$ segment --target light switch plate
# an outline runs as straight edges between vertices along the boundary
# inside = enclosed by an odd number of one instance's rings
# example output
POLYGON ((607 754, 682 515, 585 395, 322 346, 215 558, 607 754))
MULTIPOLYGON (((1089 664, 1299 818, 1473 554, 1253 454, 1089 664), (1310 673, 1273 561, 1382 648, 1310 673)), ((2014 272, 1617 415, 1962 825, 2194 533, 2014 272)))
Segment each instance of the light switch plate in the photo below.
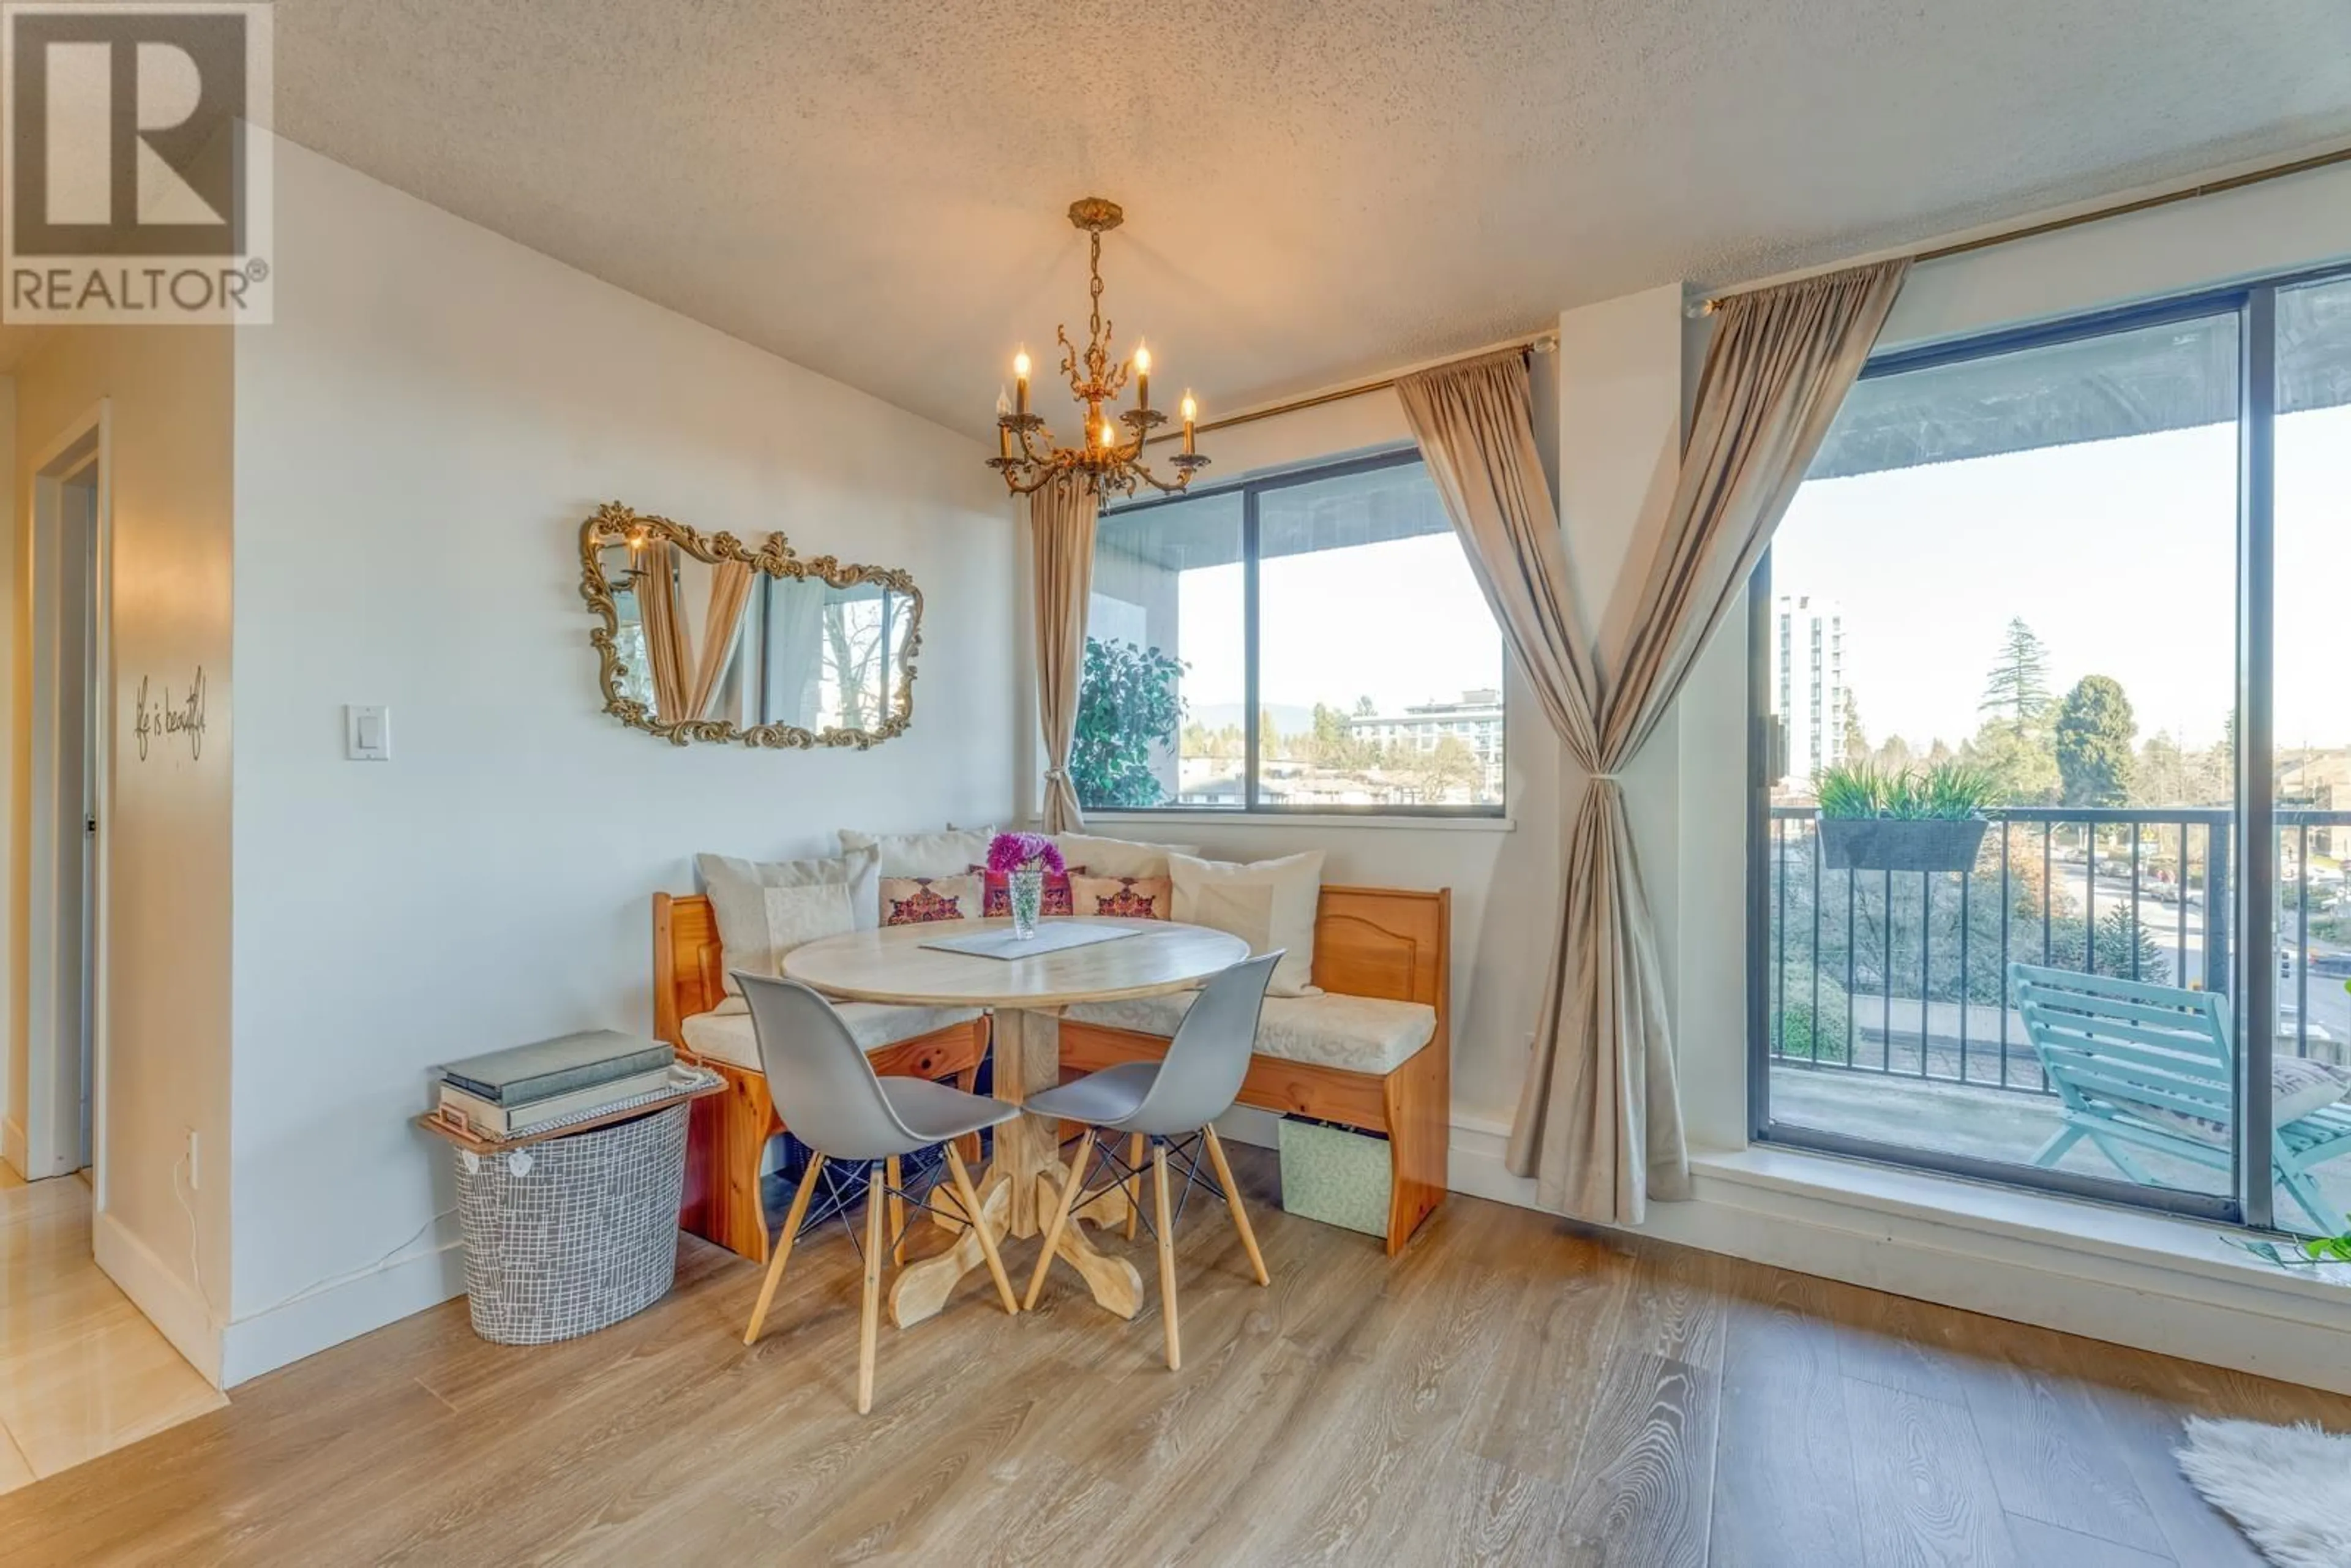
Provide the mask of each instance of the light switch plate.
POLYGON ((351 705, 346 706, 347 758, 352 760, 388 760, 391 756, 390 717, 388 706, 351 705))

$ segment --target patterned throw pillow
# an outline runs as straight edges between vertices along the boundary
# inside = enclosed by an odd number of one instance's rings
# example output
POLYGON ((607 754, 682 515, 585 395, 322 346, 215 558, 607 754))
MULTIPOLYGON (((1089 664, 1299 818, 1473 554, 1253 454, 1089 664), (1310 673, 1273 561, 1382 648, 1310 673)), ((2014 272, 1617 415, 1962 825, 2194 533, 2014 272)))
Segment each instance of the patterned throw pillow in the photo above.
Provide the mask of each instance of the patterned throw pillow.
POLYGON ((937 877, 883 877, 879 883, 883 926, 890 926, 973 918, 982 903, 982 878, 967 874, 937 877))
MULTIPOLYGON (((1043 884, 1040 915, 1044 916, 1065 916, 1073 914, 1071 876, 1084 874, 1086 866, 1071 866, 1063 873, 1046 872, 1043 884)), ((983 864, 971 864, 968 872, 982 878, 984 889, 983 915, 987 917, 1008 917, 1011 915, 1009 877, 988 872, 983 864)))
POLYGON ((1170 920, 1173 897, 1172 881, 1167 877, 1098 877, 1082 874, 1081 871, 1073 871, 1071 879, 1072 914, 1164 920, 1170 920))

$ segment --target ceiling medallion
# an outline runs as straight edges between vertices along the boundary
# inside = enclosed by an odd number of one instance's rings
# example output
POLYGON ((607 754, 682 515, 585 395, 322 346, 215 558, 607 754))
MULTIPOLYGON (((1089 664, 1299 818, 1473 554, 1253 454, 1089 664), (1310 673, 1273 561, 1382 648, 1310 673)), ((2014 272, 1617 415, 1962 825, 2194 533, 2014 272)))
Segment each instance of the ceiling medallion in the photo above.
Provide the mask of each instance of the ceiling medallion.
POLYGON ((1114 490, 1132 496, 1141 484, 1165 493, 1182 492, 1208 460, 1195 452, 1196 401, 1187 390, 1180 402, 1184 450, 1169 461, 1176 477, 1164 481, 1140 460, 1152 429, 1166 423, 1166 415, 1149 406, 1150 352, 1140 341, 1129 361, 1113 361, 1111 325, 1102 317, 1101 236, 1123 223, 1122 208, 1104 198, 1086 198, 1071 204, 1068 216, 1075 227, 1089 234, 1091 311, 1088 341, 1081 353, 1062 327, 1056 329, 1072 398, 1085 409, 1083 434, 1077 447, 1060 447, 1042 417, 1029 411, 1029 358, 1024 348, 1013 360, 1018 401, 998 397, 998 457, 990 461, 1014 494, 1029 495, 1063 473, 1085 475, 1099 495, 1114 490), (1135 386, 1134 407, 1113 416, 1105 411, 1113 405, 1131 377, 1135 386))

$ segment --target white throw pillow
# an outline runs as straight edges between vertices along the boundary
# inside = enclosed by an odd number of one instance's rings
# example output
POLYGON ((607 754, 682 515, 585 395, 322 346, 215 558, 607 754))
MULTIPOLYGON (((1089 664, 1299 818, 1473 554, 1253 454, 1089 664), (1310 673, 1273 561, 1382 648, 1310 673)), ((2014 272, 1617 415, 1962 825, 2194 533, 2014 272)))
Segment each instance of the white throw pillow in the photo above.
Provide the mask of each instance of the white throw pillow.
POLYGON ((768 932, 765 889, 835 883, 846 888, 854 929, 874 929, 880 921, 878 852, 870 848, 840 856, 768 863, 707 853, 697 856, 697 864, 718 925, 724 955, 724 990, 731 996, 739 990, 731 973, 737 968, 757 974, 777 974, 778 955, 773 949, 768 932))
POLYGON ((1146 843, 1080 833, 1063 833, 1053 838, 1069 866, 1084 866, 1090 874, 1100 877, 1148 878, 1169 876, 1168 862, 1171 854, 1198 855, 1197 846, 1146 843))
POLYGON ((769 948, 778 967, 771 972, 781 974, 781 960, 797 947, 828 937, 848 934, 856 929, 850 887, 844 883, 824 883, 793 886, 770 886, 763 889, 769 948))
POLYGON ((1178 852, 1169 854, 1174 920, 1222 930, 1248 941, 1253 956, 1281 948, 1286 953, 1269 984, 1269 995, 1298 997, 1321 994, 1311 981, 1314 933, 1324 854, 1311 852, 1249 864, 1210 862, 1178 852))
POLYGON ((2273 1061, 2273 1126, 2283 1127, 2343 1098, 2348 1086, 2344 1070, 2334 1065, 2302 1058, 2281 1058, 2273 1061))
POLYGON ((942 831, 876 835, 848 830, 838 831, 843 852, 874 849, 880 857, 879 874, 885 877, 943 877, 965 874, 972 864, 984 864, 997 831, 993 828, 964 830, 949 829, 942 831))

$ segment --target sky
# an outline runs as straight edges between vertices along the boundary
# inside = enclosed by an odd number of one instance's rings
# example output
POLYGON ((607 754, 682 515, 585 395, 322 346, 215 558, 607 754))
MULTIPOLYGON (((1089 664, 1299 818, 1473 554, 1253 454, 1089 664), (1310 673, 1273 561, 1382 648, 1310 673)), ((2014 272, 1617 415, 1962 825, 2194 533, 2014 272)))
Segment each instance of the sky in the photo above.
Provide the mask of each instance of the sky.
MULTIPOLYGON (((1873 744, 1898 733, 1920 752, 1936 737, 1956 745, 1977 731, 1984 684, 2011 616, 2022 616, 2044 643, 2053 693, 2095 673, 2117 679, 2133 705, 2142 739, 2162 730, 2190 747, 2220 740, 2235 687, 2236 429, 2215 425, 1807 483, 1796 498, 1771 547, 1772 593, 1837 601, 1844 621, 1846 676, 1873 744)), ((1369 696, 1384 712, 1500 683, 1502 643, 1455 538, 1440 533, 1268 559, 1261 565, 1262 701, 1291 709, 1369 696)), ((2281 747, 2351 746, 2351 406, 2286 415, 2278 424, 2277 737, 2281 747)), ((1195 708, 1240 704, 1243 688, 1242 573, 1238 564, 1184 573, 1179 611, 1186 697, 1195 708)))
MULTIPOLYGON (((1455 701, 1468 689, 1499 686, 1503 659, 1500 637, 1455 536, 1443 532, 1347 548, 1275 557, 1260 563, 1260 699, 1268 706, 1310 708, 1316 701, 1350 709, 1367 695, 1384 714, 1431 700, 1455 701)), ((1188 571, 1180 578, 1180 656, 1191 664, 1183 691, 1194 708, 1241 703, 1244 689, 1241 567, 1236 564, 1188 571)))
MULTIPOLYGON (((2233 425, 2217 425, 1807 483, 1772 541, 1772 593, 1837 601, 1844 621, 1846 678, 1873 745, 1898 733, 1918 751, 1938 737, 1954 745, 1976 732, 1983 687, 2011 616, 2022 616, 2045 644, 2052 691, 2061 694, 2086 674, 2109 674, 2125 687, 2145 737, 2161 729, 2190 747, 2217 742, 2234 698, 2237 434, 2233 425)), ((2281 747, 2351 745, 2351 406, 2284 416, 2277 432, 2277 739, 2281 747)))

